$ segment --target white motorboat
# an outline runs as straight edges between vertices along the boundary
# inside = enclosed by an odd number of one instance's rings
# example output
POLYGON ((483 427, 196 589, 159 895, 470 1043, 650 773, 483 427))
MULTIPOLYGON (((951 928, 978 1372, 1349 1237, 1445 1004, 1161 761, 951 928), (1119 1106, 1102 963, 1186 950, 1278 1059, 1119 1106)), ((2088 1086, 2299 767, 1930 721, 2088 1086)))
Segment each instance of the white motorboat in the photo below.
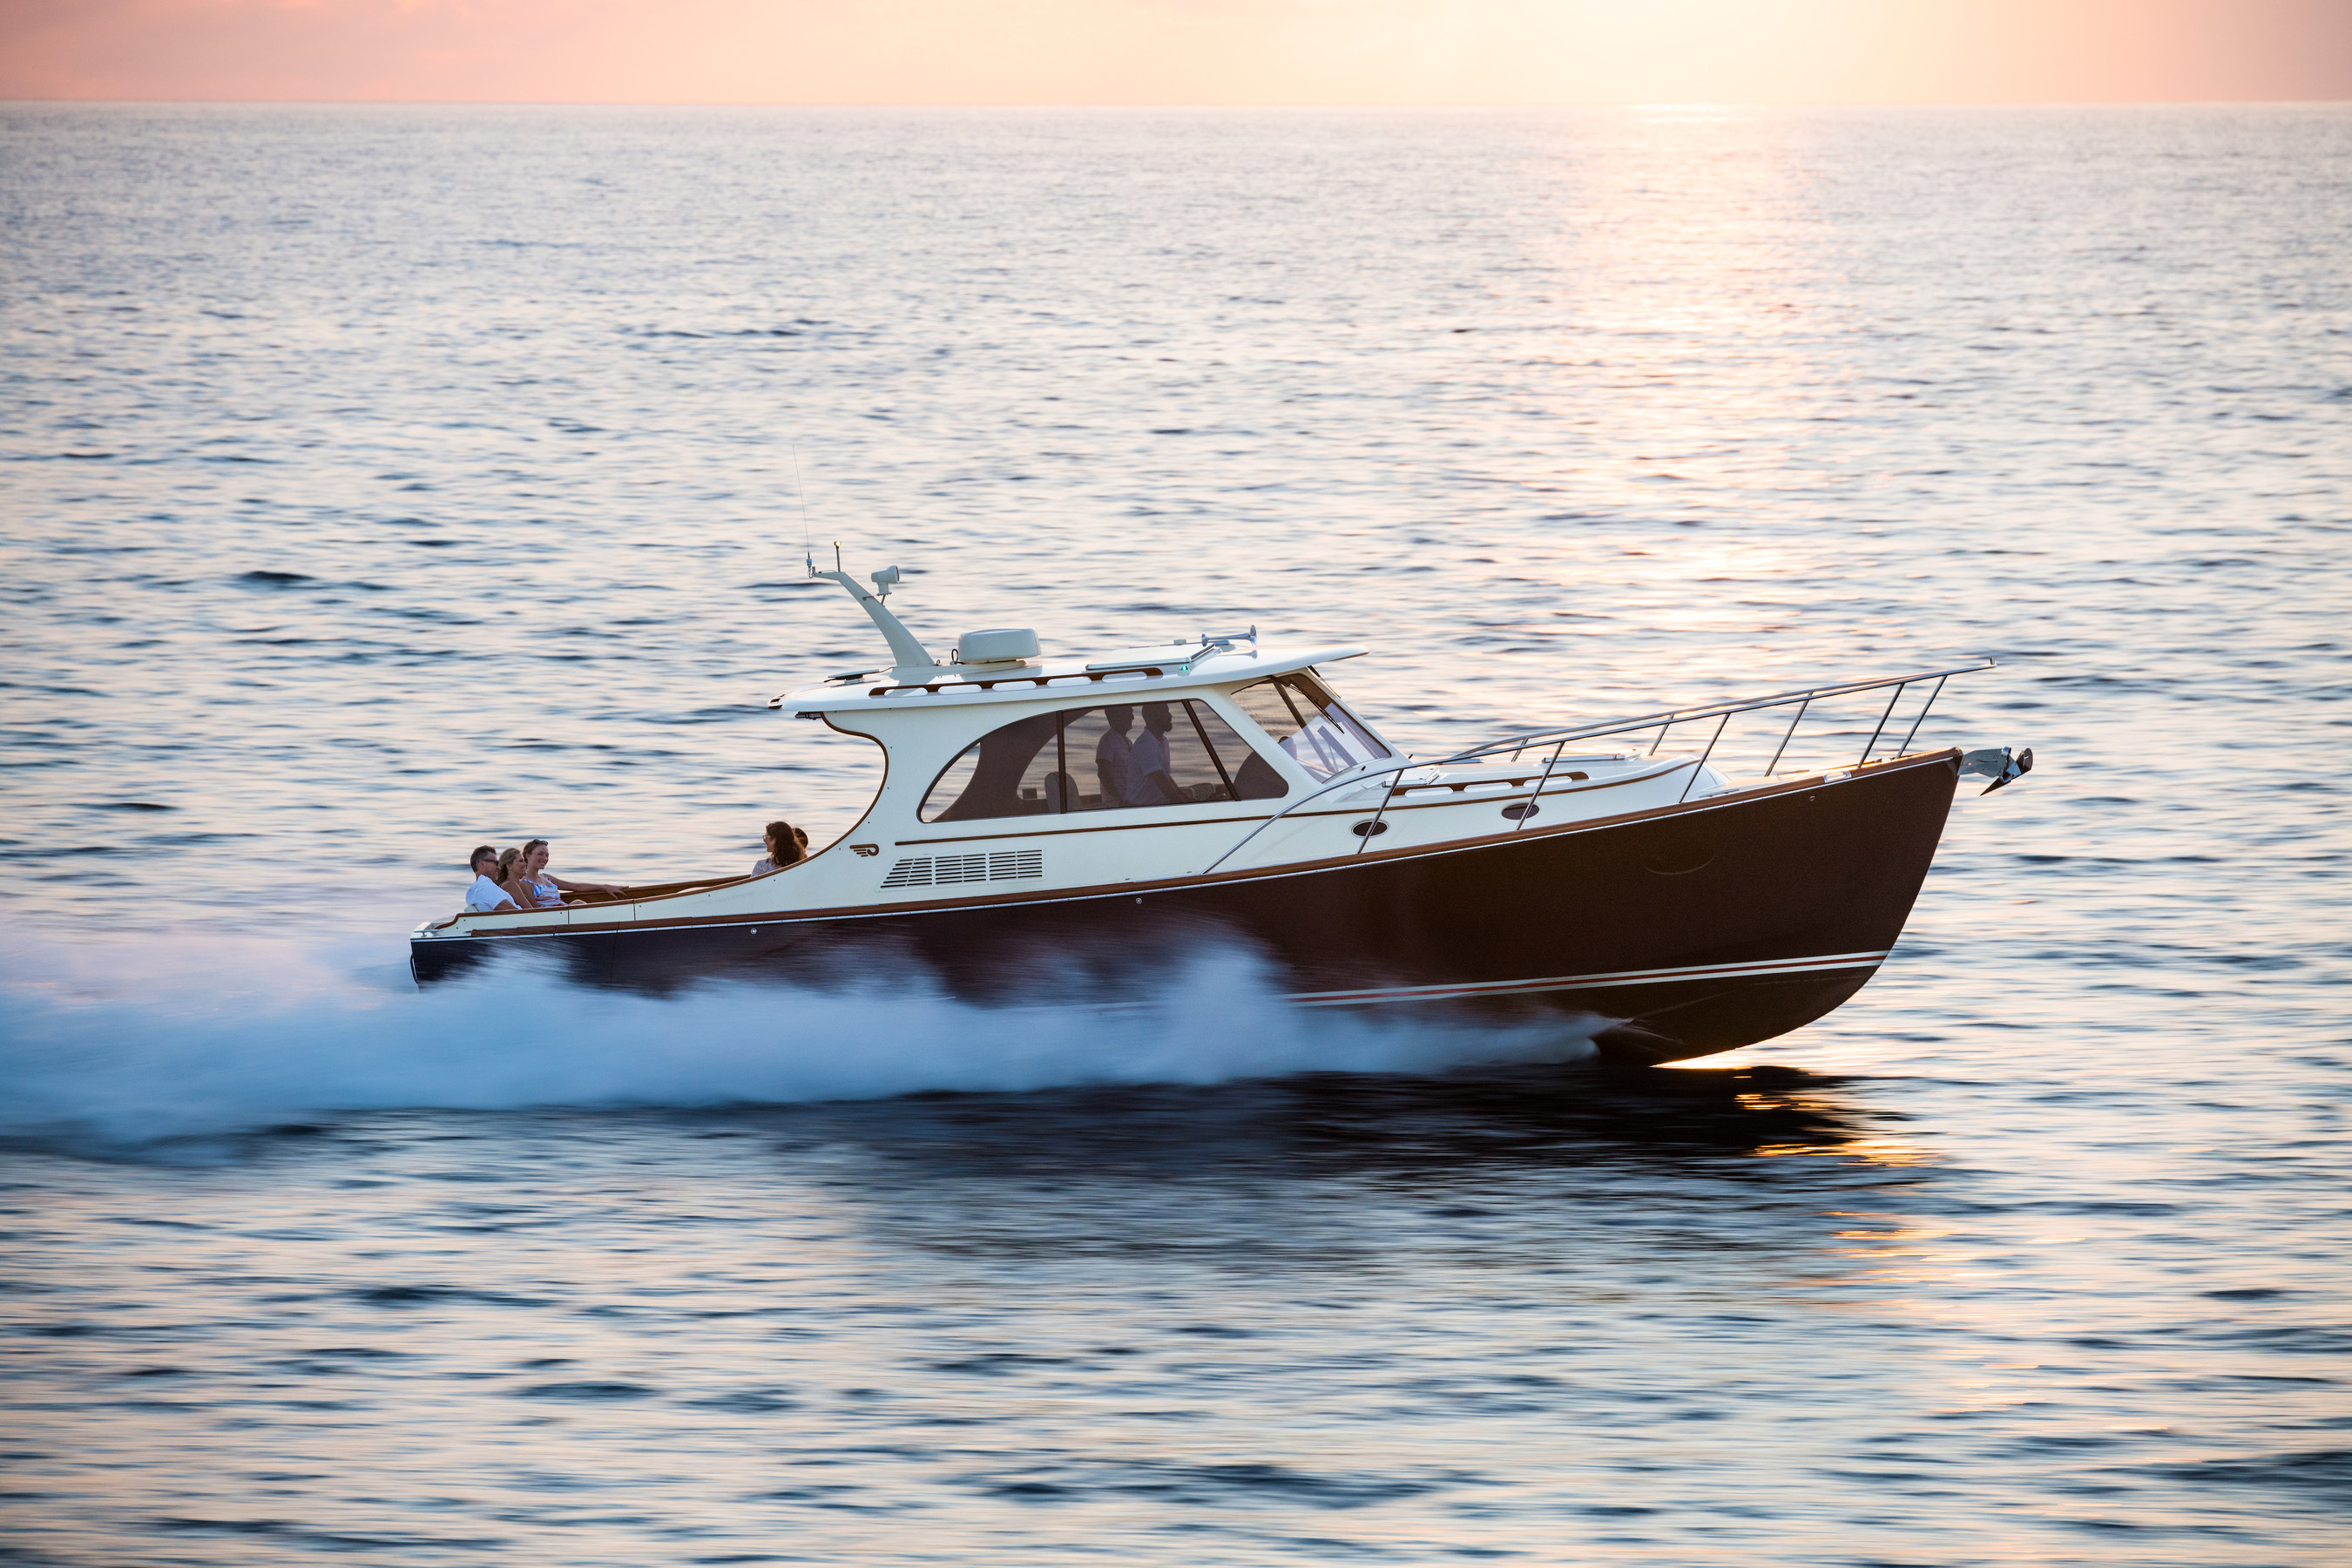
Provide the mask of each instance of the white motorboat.
POLYGON ((1697 1057, 1767 1038, 1816 1019, 1858 990, 1888 956, 1929 867, 1961 773, 1989 773, 1996 789, 2031 767, 2031 753, 1908 749, 1944 681, 1990 660, 1588 724, 1517 732, 1434 761, 1407 758, 1335 692, 1325 672, 1364 647, 1260 646, 1255 627, 1157 647, 1048 658, 1029 628, 968 632, 945 659, 934 658, 884 603, 899 576, 893 567, 865 586, 845 572, 814 573, 848 589, 885 637, 892 663, 778 697, 770 708, 874 741, 884 752, 884 779, 863 816, 843 838, 777 873, 632 888, 617 900, 434 920, 412 933, 412 973, 429 984, 509 951, 550 952, 584 982, 658 989, 705 977, 786 974, 801 984, 919 982, 986 1005, 1041 999, 1221 944, 1258 953, 1289 1000, 1301 1006, 1406 1007, 1561 1017, 1612 1054, 1654 1062, 1697 1057), (1794 773, 1775 771, 1805 713, 1834 697, 1887 692, 1877 730, 1850 763, 1794 773), (1735 781, 1718 765, 1716 742, 1733 716, 1789 707, 1796 716, 1762 776, 1735 781), (1926 688, 1899 742, 1897 707, 1926 688))

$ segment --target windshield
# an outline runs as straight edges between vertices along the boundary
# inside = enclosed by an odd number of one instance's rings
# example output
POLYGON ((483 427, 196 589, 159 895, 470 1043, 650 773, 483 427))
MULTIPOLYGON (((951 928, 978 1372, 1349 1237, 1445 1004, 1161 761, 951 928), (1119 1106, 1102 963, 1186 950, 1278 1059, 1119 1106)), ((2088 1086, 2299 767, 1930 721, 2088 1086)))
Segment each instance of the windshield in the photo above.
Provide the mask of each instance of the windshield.
POLYGON ((1234 693, 1234 700, 1288 754, 1319 783, 1363 763, 1388 758, 1392 754, 1334 699, 1326 688, 1309 673, 1299 672, 1258 682, 1234 693))

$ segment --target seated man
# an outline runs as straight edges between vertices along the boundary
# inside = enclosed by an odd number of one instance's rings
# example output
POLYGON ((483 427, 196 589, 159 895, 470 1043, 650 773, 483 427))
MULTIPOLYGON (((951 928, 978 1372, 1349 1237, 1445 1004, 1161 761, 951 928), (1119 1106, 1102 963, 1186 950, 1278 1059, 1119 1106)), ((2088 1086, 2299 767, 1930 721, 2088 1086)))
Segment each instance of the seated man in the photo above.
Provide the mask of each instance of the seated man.
POLYGON ((1169 736, 1173 724, 1170 706, 1160 701, 1142 705, 1144 734, 1132 743, 1131 760, 1139 783, 1139 795, 1129 803, 1137 805, 1186 803, 1189 798, 1172 780, 1169 736))
POLYGON ((513 900, 500 886, 497 879, 499 867, 498 851, 490 845, 483 845, 477 847, 469 858, 469 868, 476 875, 465 896, 464 913, 515 912, 518 907, 513 900))
POLYGON ((1133 724, 1133 709, 1125 705, 1113 705, 1103 709, 1106 727, 1095 751, 1100 809, 1109 809, 1159 803, 1156 798, 1145 799, 1128 732, 1133 724))

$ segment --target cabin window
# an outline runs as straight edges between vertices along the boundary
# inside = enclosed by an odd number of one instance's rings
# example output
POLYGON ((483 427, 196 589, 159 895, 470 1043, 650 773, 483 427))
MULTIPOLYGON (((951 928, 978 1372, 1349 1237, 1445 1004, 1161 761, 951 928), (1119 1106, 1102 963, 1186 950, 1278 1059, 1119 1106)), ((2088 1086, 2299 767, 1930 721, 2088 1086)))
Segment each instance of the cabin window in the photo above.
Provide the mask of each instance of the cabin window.
POLYGON ((1288 792, 1276 770, 1247 745, 1214 710, 1199 702, 1180 700, 1113 705, 1035 715, 1002 726, 966 749, 927 791, 919 816, 927 823, 1117 809, 1151 808, 1218 801, 1276 798, 1288 792))
POLYGON ((1303 672, 1270 678, 1234 692, 1234 700, 1289 755, 1319 783, 1363 763, 1388 758, 1392 754, 1331 696, 1314 676, 1303 672))

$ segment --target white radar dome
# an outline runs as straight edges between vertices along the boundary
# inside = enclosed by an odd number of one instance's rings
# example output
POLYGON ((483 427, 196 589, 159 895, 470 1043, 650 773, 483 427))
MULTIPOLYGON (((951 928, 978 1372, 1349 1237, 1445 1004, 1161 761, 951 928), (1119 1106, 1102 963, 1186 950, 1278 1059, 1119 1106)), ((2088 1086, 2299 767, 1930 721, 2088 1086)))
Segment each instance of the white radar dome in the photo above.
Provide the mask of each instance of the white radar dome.
POLYGON ((1035 631, 1030 628, 1000 628, 968 632, 962 635, 958 645, 958 663, 969 664, 1018 663, 1038 656, 1040 649, 1035 631))

